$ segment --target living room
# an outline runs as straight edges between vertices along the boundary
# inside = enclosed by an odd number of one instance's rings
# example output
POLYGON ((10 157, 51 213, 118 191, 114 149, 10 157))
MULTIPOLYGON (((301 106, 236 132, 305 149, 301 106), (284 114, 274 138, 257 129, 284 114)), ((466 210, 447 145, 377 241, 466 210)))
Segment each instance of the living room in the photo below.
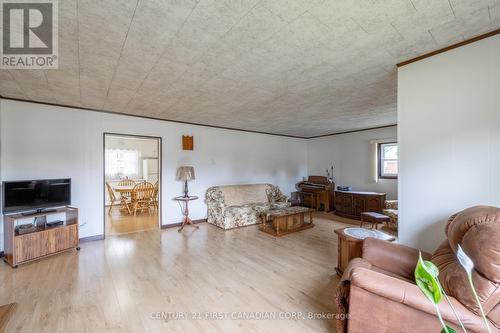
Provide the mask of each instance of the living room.
POLYGON ((58 2, 58 68, 33 69, 4 67, 0 70, 0 177, 2 184, 1 248, 6 262, 0 269, 0 325, 6 332, 129 331, 133 332, 194 331, 268 332, 273 331, 357 332, 440 331, 443 323, 457 331, 500 332, 499 278, 500 196, 500 29, 500 4, 496 1, 404 1, 392 4, 363 3, 363 10, 347 3, 319 1, 220 1, 184 1, 168 3, 141 1, 103 1, 101 7, 77 0, 58 2), (159 182, 157 194, 142 200, 148 209, 135 213, 139 219, 157 215, 156 227, 115 234, 106 231, 109 208, 108 193, 116 193, 118 205, 111 216, 129 217, 135 199, 118 184, 122 173, 106 177, 106 134, 158 140, 158 159, 158 180, 136 175, 136 184, 159 182), (9 185, 69 179, 70 189, 64 204, 42 205, 36 202, 11 207, 9 185), (383 195, 379 203, 396 202, 396 223, 379 208, 362 207, 367 215, 345 218, 336 204, 343 192, 383 195), (442 288, 451 299, 452 309, 444 298, 436 308, 415 283, 419 252, 439 268, 442 288), (67 227, 72 229, 63 249, 36 256, 50 241, 22 249, 30 259, 18 257, 17 241, 67 227), (458 244, 474 261, 473 279, 482 307, 477 306, 467 282, 466 271, 458 270, 458 244), (370 236, 364 240, 351 239, 340 233, 345 227, 370 236), (364 251, 347 255, 342 240, 364 251), (396 154, 383 156, 383 144, 396 148, 396 154), (397 164, 396 173, 384 168, 384 161, 397 164), (19 226, 24 223, 34 229, 21 236, 19 226), (436 249, 449 239, 449 253, 436 249), (314 192, 301 186, 313 182, 314 192), (282 228, 279 219, 292 223, 282 228))

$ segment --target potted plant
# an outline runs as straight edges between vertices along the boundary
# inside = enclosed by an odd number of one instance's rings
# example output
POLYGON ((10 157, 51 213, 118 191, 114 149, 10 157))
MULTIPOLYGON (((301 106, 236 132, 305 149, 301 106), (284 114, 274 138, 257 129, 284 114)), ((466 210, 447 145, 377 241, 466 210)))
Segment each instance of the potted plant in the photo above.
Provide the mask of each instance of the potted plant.
MULTIPOLYGON (((426 297, 435 307, 436 313, 443 328, 440 333, 457 333, 454 329, 446 325, 439 310, 438 305, 444 296, 450 306, 462 329, 466 333, 467 332, 453 305, 441 285, 438 278, 439 270, 432 262, 423 260, 419 252, 419 258, 415 270, 415 280, 417 285, 426 297)), ((477 304, 479 308, 487 329, 489 333, 492 333, 480 302, 472 280, 472 273, 474 266, 473 262, 465 253, 462 248, 458 244, 457 257, 461 265, 466 271, 468 280, 477 304)))

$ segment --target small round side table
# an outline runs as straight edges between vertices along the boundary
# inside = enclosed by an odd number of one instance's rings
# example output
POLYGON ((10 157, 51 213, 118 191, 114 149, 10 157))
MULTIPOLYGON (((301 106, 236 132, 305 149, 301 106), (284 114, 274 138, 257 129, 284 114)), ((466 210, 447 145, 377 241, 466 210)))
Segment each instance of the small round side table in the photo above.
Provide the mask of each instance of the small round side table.
POLYGON ((372 237, 389 241, 395 241, 396 237, 377 230, 368 229, 352 227, 336 229, 334 231, 338 236, 338 261, 337 266, 335 269, 338 275, 341 277, 350 260, 357 257, 362 257, 363 241, 365 237, 372 237), (354 237, 345 231, 350 228, 353 231, 358 231, 359 237, 354 237))
POLYGON ((194 225, 192 221, 189 217, 189 213, 188 204, 190 201, 197 200, 199 196, 191 196, 183 197, 185 196, 180 196, 178 197, 173 198, 173 200, 184 203, 184 205, 182 209, 183 216, 183 220, 182 224, 178 230, 178 232, 181 232, 186 225, 191 225, 198 230, 199 226, 194 225))

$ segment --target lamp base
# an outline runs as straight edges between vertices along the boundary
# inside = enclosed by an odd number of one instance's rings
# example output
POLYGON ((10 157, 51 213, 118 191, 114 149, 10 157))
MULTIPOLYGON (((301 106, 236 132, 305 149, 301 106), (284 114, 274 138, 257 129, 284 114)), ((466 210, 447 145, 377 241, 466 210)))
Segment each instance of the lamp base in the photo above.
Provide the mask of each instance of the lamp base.
POLYGON ((188 198, 189 197, 188 192, 188 183, 186 179, 184 186, 184 198, 188 198))

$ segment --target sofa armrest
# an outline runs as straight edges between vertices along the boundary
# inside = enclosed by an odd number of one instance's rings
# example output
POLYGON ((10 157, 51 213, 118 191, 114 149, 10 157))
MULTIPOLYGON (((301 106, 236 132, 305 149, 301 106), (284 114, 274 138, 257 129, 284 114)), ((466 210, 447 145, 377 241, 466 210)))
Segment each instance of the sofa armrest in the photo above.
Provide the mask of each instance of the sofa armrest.
POLYGON ((206 192, 205 200, 206 204, 211 206, 215 208, 224 208, 226 205, 224 196, 221 191, 218 187, 210 187, 206 192))
POLYGON ((266 190, 266 194, 270 203, 279 203, 288 202, 288 197, 282 193, 278 187, 271 184, 268 184, 268 188, 266 190))
MULTIPOLYGON (((413 281, 415 267, 418 260, 419 251, 417 249, 394 243, 373 238, 368 238, 364 240, 363 245, 362 258, 367 260, 373 265, 379 268, 390 272, 413 281)), ((430 260, 431 255, 425 252, 422 252, 422 257, 426 260, 430 260)))
MULTIPOLYGON (((436 317, 435 307, 424 295, 416 285, 400 279, 396 278, 365 268, 360 267, 353 270, 351 276, 351 285, 362 289, 370 293, 397 303, 399 303, 436 317)), ((450 296, 450 300, 467 329, 477 332, 481 332, 485 331, 484 325, 481 317, 477 316, 466 308, 454 298, 450 296)), ((444 320, 456 327, 460 326, 449 304, 444 300, 439 304, 439 308, 444 320)), ((390 312, 390 308, 382 310, 390 312)), ((350 300, 351 303, 356 300, 350 300)), ((397 317, 397 313, 393 316, 397 317)))
POLYGON ((398 210, 398 200, 386 200, 384 206, 385 209, 389 209, 398 210))

